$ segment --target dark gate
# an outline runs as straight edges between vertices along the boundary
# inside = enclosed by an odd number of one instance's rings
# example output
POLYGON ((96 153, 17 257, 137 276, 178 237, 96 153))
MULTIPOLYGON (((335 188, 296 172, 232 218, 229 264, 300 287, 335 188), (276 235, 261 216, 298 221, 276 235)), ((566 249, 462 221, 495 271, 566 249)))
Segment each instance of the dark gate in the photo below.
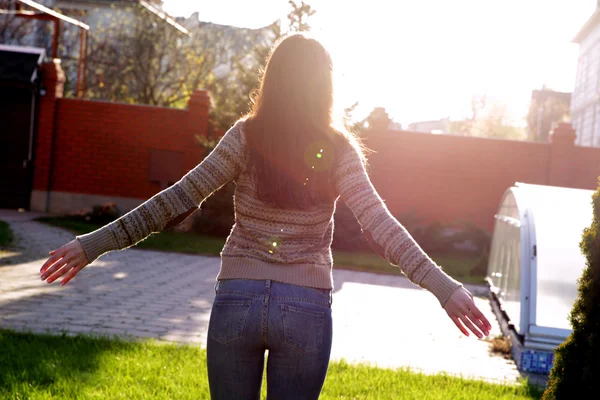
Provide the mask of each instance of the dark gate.
POLYGON ((0 208, 16 209, 21 208, 29 210, 33 176, 33 157, 35 150, 37 111, 37 69, 44 52, 40 49, 23 48, 8 46, 0 46, 0 208))

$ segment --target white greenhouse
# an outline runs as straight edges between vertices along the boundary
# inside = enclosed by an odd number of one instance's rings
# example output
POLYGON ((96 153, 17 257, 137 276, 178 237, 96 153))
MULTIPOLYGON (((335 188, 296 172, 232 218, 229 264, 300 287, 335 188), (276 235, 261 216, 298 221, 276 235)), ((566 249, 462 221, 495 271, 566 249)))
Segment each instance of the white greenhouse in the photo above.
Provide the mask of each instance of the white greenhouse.
POLYGON ((513 356, 520 370, 542 373, 547 373, 551 367, 553 350, 571 334, 569 315, 577 296, 578 280, 585 267, 585 259, 579 247, 584 229, 590 226, 593 218, 592 201, 594 191, 518 183, 506 191, 501 201, 494 228, 487 277, 490 286, 492 304, 504 333, 513 337, 513 356))

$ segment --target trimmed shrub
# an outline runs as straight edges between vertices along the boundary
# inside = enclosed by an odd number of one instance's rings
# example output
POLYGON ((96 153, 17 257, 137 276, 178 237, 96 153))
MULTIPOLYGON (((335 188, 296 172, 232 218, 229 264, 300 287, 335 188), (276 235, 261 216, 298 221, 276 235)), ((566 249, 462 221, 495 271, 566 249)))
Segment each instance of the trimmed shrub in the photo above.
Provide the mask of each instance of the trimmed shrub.
POLYGON ((235 190, 235 183, 229 183, 207 198, 199 210, 192 215, 191 231, 198 234, 225 238, 229 235, 234 223, 234 210, 233 197, 235 190))
POLYGON ((332 245, 332 249, 350 252, 367 252, 372 251, 368 241, 362 233, 361 228, 353 213, 342 200, 339 200, 336 206, 336 210, 334 216, 334 231, 332 245))
POLYGON ((0 220, 0 246, 6 246, 10 244, 11 244, 14 239, 14 236, 10 227, 8 223, 4 221, 0 220))
POLYGON ((114 202, 94 205, 90 208, 86 208, 67 214, 74 219, 79 219, 94 224, 101 225, 105 225, 119 218, 122 214, 120 209, 114 202))
POLYGON ((543 396, 542 400, 579 398, 584 399, 597 398, 600 391, 600 329, 600 187, 593 196, 593 205, 594 213, 592 225, 585 229, 580 246, 587 260, 585 270, 579 279, 578 296, 570 315, 570 320, 573 330, 572 334, 555 351, 554 365, 550 373, 550 378, 543 396))

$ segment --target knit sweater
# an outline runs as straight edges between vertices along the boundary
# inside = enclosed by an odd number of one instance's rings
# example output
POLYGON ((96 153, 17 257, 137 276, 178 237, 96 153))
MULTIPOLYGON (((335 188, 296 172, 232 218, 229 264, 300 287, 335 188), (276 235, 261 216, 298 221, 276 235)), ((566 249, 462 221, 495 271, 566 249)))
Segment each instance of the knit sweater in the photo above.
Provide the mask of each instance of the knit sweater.
POLYGON ((90 264, 106 252, 129 248, 153 234, 175 226, 199 208, 205 199, 232 180, 236 185, 234 200, 235 222, 221 253, 221 264, 217 280, 230 279, 267 279, 297 285, 328 289, 333 289, 331 242, 333 238, 335 208, 338 198, 342 199, 355 215, 364 233, 376 251, 393 265, 398 267, 414 283, 432 292, 443 306, 454 291, 462 285, 448 275, 424 252, 407 231, 391 214, 373 186, 358 151, 351 146, 337 157, 332 167, 332 181, 339 196, 330 204, 321 205, 307 211, 277 209, 261 201, 256 194, 256 186, 246 167, 245 136, 242 120, 229 129, 213 150, 203 161, 174 184, 116 220, 93 232, 77 236, 90 264))

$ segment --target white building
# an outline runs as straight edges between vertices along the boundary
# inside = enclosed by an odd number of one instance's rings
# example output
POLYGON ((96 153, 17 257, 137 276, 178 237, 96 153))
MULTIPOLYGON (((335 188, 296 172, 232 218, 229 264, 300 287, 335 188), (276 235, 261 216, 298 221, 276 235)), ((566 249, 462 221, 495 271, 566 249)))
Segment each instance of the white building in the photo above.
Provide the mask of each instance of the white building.
POLYGON ((594 147, 600 147, 600 0, 598 0, 598 6, 596 10, 577 34, 572 41, 579 44, 579 56, 576 81, 571 100, 571 117, 573 126, 577 133, 576 145, 594 147))
POLYGON ((210 42, 214 44, 220 51, 218 56, 217 65, 214 71, 215 75, 220 78, 231 72, 231 61, 237 56, 241 62, 251 65, 254 60, 251 50, 256 44, 269 44, 273 42, 275 38, 273 25, 269 25, 261 28, 255 29, 223 25, 209 22, 201 21, 199 12, 194 12, 189 18, 177 17, 175 20, 188 30, 192 36, 203 36, 210 38, 210 42))

